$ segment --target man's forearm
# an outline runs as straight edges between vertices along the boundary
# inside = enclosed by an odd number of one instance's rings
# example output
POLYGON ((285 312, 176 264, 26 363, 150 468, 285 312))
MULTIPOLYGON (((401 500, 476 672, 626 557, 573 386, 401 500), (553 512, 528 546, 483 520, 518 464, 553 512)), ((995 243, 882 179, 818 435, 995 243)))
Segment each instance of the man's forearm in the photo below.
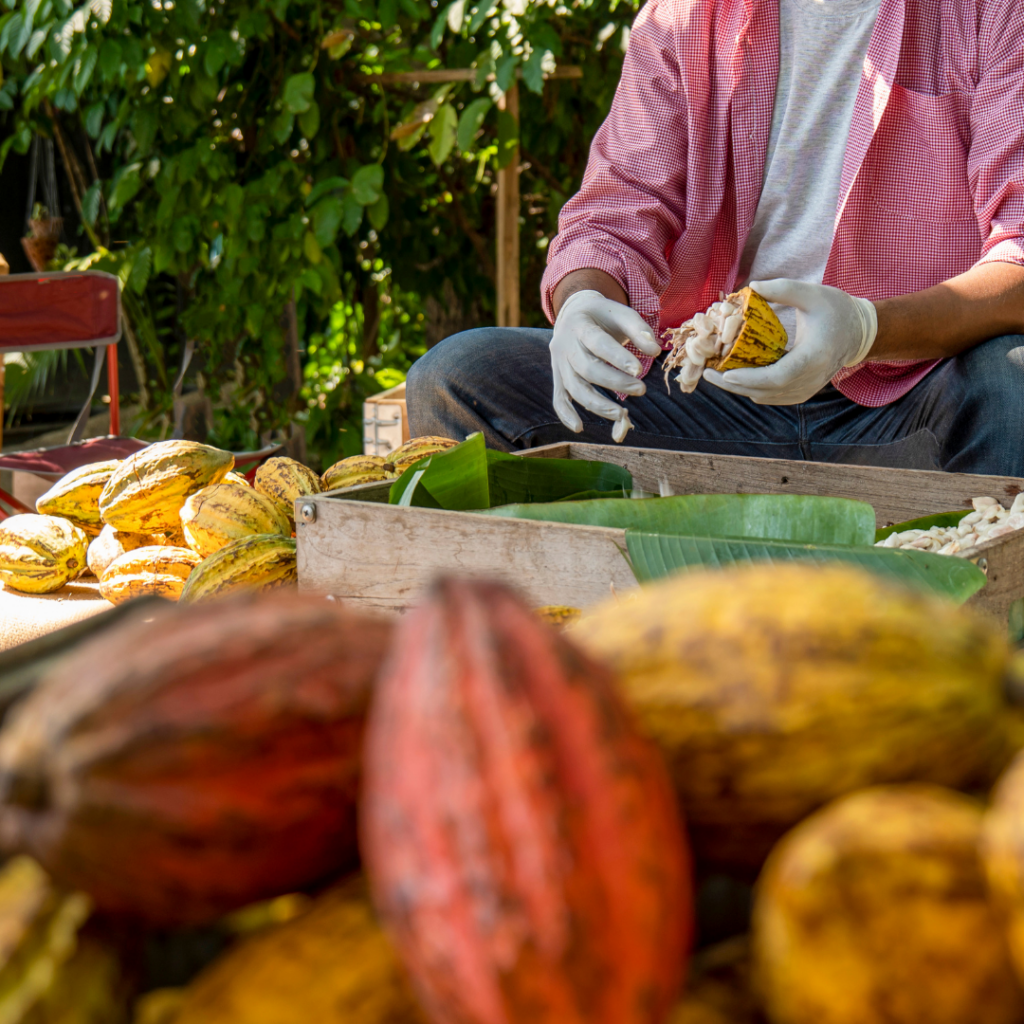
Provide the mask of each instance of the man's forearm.
POLYGON ((875 302, 878 318, 878 335, 868 357, 870 362, 902 359, 919 360, 951 357, 991 338, 1009 334, 1024 334, 1024 267, 1007 263, 988 263, 976 267, 941 284, 923 291, 875 302))
POLYGON ((591 268, 584 268, 570 273, 560 280, 552 295, 552 305, 556 315, 567 298, 576 292, 587 290, 595 290, 607 298, 628 305, 628 298, 625 291, 613 277, 602 270, 591 268))

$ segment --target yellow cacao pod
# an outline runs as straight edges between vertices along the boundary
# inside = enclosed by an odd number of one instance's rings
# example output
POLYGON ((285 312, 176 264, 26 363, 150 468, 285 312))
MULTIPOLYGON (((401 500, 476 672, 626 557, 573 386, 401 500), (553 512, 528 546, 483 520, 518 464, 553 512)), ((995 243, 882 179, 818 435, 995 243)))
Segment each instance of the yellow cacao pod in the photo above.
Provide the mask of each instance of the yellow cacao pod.
POLYGON ((305 912, 284 924, 264 929, 238 943, 196 977, 185 990, 174 1024, 393 1024, 426 1024, 427 1018, 418 1005, 406 979, 397 953, 375 918, 370 903, 357 884, 347 883, 319 895, 305 912))
POLYGON ((325 491, 348 487, 364 483, 377 482, 393 478, 395 474, 392 468, 382 457, 374 455, 355 455, 341 460, 327 469, 321 477, 322 489, 325 491))
POLYGON ((279 457, 269 459, 257 470, 254 481, 255 490, 269 499, 287 519, 291 527, 294 528, 294 503, 297 499, 321 493, 323 489, 318 475, 302 463, 290 458, 279 457))
POLYGON ((109 565, 101 578, 99 588, 101 595, 113 604, 120 604, 133 598, 145 595, 155 595, 177 601, 186 581, 192 571, 201 561, 201 557, 189 548, 162 545, 158 546, 141 547, 123 554, 109 565))
POLYGON ((122 555, 138 548, 163 544, 163 537, 151 535, 124 533, 108 525, 103 527, 99 535, 91 540, 87 553, 87 567, 97 579, 101 578, 109 565, 122 555))
POLYGON ((100 496, 99 505, 103 521, 124 532, 153 534, 172 532, 180 527, 179 510, 188 496, 208 485, 219 481, 233 468, 234 456, 229 452, 190 441, 168 441, 154 444, 123 460, 120 467, 111 477, 100 496))
POLYGON ((83 530, 66 519, 49 515, 20 514, 0 522, 0 580, 7 588, 25 593, 40 594, 56 591, 81 574, 86 566, 88 536, 83 530))
POLYGON ((235 470, 233 470, 224 477, 222 482, 238 484, 242 486, 251 486, 249 480, 241 473, 235 470))
POLYGON ((291 535, 290 524, 272 501, 253 489, 233 484, 221 483, 208 486, 189 497, 180 511, 181 523, 187 545, 204 557, 211 555, 233 541, 253 535, 270 534, 291 535))
POLYGON ((411 439, 389 453, 387 460, 399 475, 415 462, 430 455, 456 446, 459 442, 444 437, 428 435, 411 439))
POLYGON ((36 500, 36 511, 41 514, 58 516, 69 520, 91 535, 97 535, 103 527, 99 506, 99 497, 109 479, 121 464, 121 459, 85 465, 68 473, 36 500))
POLYGON ((192 603, 221 597, 238 592, 256 592, 295 584, 297 580, 296 540, 275 533, 249 537, 234 541, 202 561, 190 574, 180 598, 183 603, 192 603))

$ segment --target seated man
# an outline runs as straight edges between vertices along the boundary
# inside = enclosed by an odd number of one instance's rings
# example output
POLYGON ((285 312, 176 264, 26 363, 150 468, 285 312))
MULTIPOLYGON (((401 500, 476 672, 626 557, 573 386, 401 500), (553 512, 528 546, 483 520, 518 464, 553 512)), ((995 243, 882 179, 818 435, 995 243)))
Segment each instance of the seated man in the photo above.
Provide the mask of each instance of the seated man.
POLYGON ((1024 4, 1019 0, 649 0, 636 21, 612 111, 595 137, 581 191, 564 206, 542 286, 542 302, 554 330, 483 328, 448 338, 414 365, 406 388, 413 433, 456 437, 481 429, 489 445, 508 450, 569 439, 608 444, 622 395, 634 428, 626 444, 693 451, 1024 476, 1024 4), (788 353, 769 368, 707 371, 693 394, 662 383, 660 333, 748 283, 775 304, 790 337, 788 353))

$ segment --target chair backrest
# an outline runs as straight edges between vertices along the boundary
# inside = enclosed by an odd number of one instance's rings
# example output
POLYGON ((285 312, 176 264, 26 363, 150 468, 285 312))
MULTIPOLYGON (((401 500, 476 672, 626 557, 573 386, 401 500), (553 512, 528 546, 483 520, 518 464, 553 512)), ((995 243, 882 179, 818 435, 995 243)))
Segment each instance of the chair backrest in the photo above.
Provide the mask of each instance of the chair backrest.
POLYGON ((98 271, 46 272, 0 276, 0 350, 19 351, 105 346, 117 343, 121 335, 119 280, 113 275, 98 271))

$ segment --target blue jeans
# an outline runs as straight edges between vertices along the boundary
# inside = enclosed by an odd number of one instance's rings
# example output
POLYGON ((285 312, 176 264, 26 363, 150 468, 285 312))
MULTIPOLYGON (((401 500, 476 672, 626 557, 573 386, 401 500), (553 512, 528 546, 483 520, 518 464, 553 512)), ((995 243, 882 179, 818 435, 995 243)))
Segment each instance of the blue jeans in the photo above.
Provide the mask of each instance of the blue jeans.
MULTIPOLYGON (((1024 335, 994 338, 940 364, 902 398, 879 408, 860 407, 829 385, 801 406, 762 406, 701 381, 693 394, 683 394, 675 383, 666 391, 660 359, 647 377, 647 394, 625 400, 635 429, 628 434, 625 445, 731 455, 837 462, 914 469, 940 469, 952 472, 1024 476, 1024 335)), ((584 431, 574 435, 558 421, 551 404, 552 384, 548 346, 550 329, 479 328, 447 338, 415 363, 408 377, 407 396, 412 436, 431 434, 463 439, 468 433, 482 430, 489 446, 507 451, 569 440, 610 445, 610 423, 580 408, 584 431)))

